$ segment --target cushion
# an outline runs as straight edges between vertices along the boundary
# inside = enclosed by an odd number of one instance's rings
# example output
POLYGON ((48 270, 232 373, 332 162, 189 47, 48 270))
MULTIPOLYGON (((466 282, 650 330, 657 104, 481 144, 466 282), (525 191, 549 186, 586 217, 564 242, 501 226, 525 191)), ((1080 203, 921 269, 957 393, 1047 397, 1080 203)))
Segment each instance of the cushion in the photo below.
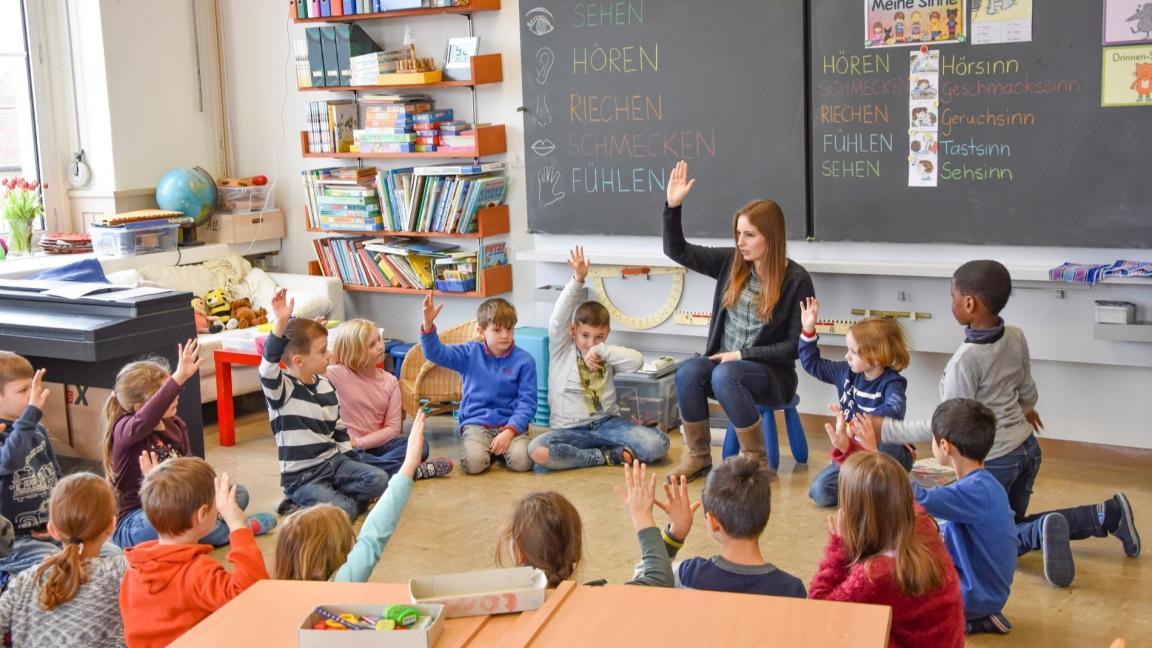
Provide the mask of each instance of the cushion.
POLYGON ((33 275, 28 279, 41 280, 52 280, 87 283, 110 283, 106 277, 100 262, 95 259, 85 259, 65 265, 49 269, 33 275))
MULTIPOLYGON (((332 307, 331 301, 326 295, 307 290, 299 290, 288 286, 286 297, 290 300, 295 300, 295 316, 305 318, 314 318, 328 315, 332 307)), ((244 283, 255 308, 262 307, 268 310, 271 320, 271 299, 279 286, 266 272, 258 268, 253 268, 244 279, 244 283)))

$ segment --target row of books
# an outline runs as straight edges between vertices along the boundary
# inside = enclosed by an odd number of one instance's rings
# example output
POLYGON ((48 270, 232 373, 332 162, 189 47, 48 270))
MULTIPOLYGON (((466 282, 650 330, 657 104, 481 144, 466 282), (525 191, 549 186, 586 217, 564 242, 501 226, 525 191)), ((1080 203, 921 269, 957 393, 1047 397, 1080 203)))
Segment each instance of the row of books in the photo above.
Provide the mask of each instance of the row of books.
POLYGON ((457 246, 434 253, 417 252, 418 246, 411 246, 411 242, 363 237, 346 238, 334 237, 313 240, 317 258, 325 275, 339 278, 342 283, 370 287, 424 290, 434 288, 451 292, 463 292, 475 290, 478 270, 507 264, 507 253, 504 243, 489 244, 472 251, 460 251, 457 246))
POLYGON ((427 7, 449 7, 458 4, 453 0, 295 0, 296 18, 301 19, 379 13, 389 11, 427 7))
POLYGON ((355 144, 353 135, 358 123, 358 107, 354 100, 322 100, 306 102, 307 148, 309 153, 323 153, 350 152, 355 144))
POLYGON ((404 231, 452 234, 472 233, 478 230, 477 215, 480 209, 503 204, 507 196, 508 178, 491 174, 506 170, 506 163, 497 161, 471 165, 443 165, 389 169, 377 169, 373 167, 338 167, 303 171, 310 226, 316 229, 371 232, 382 231, 404 231))

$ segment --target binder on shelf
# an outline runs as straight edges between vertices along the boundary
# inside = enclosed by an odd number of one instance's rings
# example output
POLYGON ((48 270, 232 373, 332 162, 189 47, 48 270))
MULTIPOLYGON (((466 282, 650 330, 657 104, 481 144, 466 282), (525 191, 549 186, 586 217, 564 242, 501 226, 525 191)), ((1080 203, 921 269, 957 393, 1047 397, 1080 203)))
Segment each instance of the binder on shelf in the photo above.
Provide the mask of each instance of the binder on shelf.
POLYGON ((350 86, 352 79, 351 57, 379 52, 381 49, 364 29, 356 23, 335 25, 336 52, 339 72, 338 85, 343 86, 350 86))
POLYGON ((330 0, 331 16, 342 16, 344 13, 343 8, 343 4, 342 0, 330 0))
POLYGON ((330 0, 320 0, 320 17, 331 17, 331 4, 330 0))
POLYGON ((309 9, 308 16, 310 18, 316 18, 321 16, 320 4, 320 0, 310 0, 308 5, 309 9))
POLYGON ((308 13, 307 9, 308 5, 308 0, 295 0, 296 8, 296 17, 299 19, 304 19, 308 17, 308 13))
POLYGON ((309 65, 311 73, 312 87, 323 87, 327 85, 322 50, 321 27, 310 27, 306 29, 306 37, 309 65))
POLYGON ((340 71, 336 47, 336 40, 335 27, 331 26, 320 27, 323 59, 323 64, 325 75, 325 83, 322 85, 331 86, 336 86, 340 85, 340 71))

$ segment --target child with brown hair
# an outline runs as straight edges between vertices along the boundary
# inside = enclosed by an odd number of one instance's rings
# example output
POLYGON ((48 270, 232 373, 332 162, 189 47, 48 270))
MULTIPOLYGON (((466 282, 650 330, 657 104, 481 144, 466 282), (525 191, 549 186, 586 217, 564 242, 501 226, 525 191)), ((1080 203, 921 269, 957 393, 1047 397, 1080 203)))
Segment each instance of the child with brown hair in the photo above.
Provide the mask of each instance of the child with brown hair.
POLYGON ((809 598, 891 606, 893 614, 889 644, 892 648, 925 646, 944 648, 962 648, 965 644, 965 617, 957 574, 934 521, 917 505, 906 473, 890 456, 874 453, 856 453, 845 459, 840 472, 840 509, 829 517, 830 538, 820 566, 809 587, 809 598))
MULTIPOLYGON (((399 382, 395 377, 377 366, 385 352, 380 330, 373 322, 363 319, 353 319, 342 323, 333 331, 332 362, 324 373, 339 398, 341 420, 347 427, 351 447, 357 451, 360 462, 380 468, 391 476, 396 474, 407 455, 407 444, 403 434, 403 414, 399 382)), ((415 479, 447 476, 454 466, 450 459, 439 457, 428 460, 429 449, 426 441, 422 451, 421 464, 416 468, 415 479)))
POLYGON ((278 289, 270 302, 275 319, 259 368, 260 382, 268 406, 270 422, 278 450, 281 484, 286 496, 276 511, 283 516, 298 508, 320 503, 330 503, 342 509, 353 522, 373 499, 380 497, 387 487, 389 475, 381 469, 361 462, 349 443, 349 433, 340 416, 340 403, 334 387, 324 376, 329 364, 327 328, 313 320, 292 317, 295 302, 286 300, 286 289, 278 289), (286 370, 279 366, 283 358, 286 370))
MULTIPOLYGON (((177 457, 190 455, 191 451, 187 424, 176 414, 183 385, 197 373, 202 361, 197 340, 191 339, 178 347, 179 360, 176 370, 170 373, 162 359, 139 360, 125 365, 117 375, 113 390, 104 407, 106 430, 103 441, 103 456, 105 476, 117 492, 119 504, 117 524, 113 542, 124 549, 157 538, 158 534, 142 510, 139 491, 146 467, 177 457)), ((249 515, 248 522, 256 535, 267 533, 277 522, 268 512, 249 515)), ((218 519, 216 527, 201 540, 216 547, 228 544, 229 531, 224 521, 218 519)), ((249 498, 246 489, 238 485, 238 500, 242 509, 246 509, 249 498)))
MULTIPOLYGON (((840 407, 849 423, 862 413, 901 419, 905 416, 907 380, 898 373, 908 366, 910 358, 902 327, 895 319, 874 317, 855 322, 846 335, 847 350, 844 362, 822 359, 815 326, 818 319, 820 303, 814 296, 802 301, 799 356, 805 370, 820 381, 834 385, 837 389, 840 407)), ((809 496, 818 506, 837 506, 839 465, 833 461, 817 475, 810 486, 809 496)), ((881 444, 880 451, 895 458, 905 470, 911 470, 914 457, 906 446, 895 444, 881 444)))
POLYGON ((253 533, 236 501, 237 486, 232 485, 227 472, 218 476, 204 460, 194 457, 179 457, 163 462, 148 472, 141 487, 140 496, 144 512, 160 537, 125 550, 128 567, 121 586, 120 601, 126 644, 138 648, 166 646, 257 581, 269 577, 253 533), (218 513, 229 526, 231 547, 227 559, 233 566, 231 573, 211 556, 212 546, 196 542, 216 526, 218 513))
POLYGON ((101 548, 115 528, 117 506, 115 494, 105 480, 91 473, 75 473, 60 480, 51 494, 48 528, 53 538, 64 544, 62 549, 45 559, 38 568, 26 570, 14 579, 0 600, 0 635, 10 633, 13 646, 124 646, 124 636, 119 604, 120 584, 127 565, 124 555, 100 556, 101 548))
POLYGON ((367 582, 395 530, 411 492, 412 482, 421 463, 422 449, 427 447, 424 441, 425 414, 421 410, 413 420, 407 441, 405 460, 399 470, 392 477, 384 494, 368 514, 358 536, 354 531, 346 515, 337 507, 327 504, 320 504, 297 511, 286 518, 278 534, 274 576, 277 580, 306 580, 346 582, 367 582))
MULTIPOLYGON (((503 565, 507 560, 521 566, 531 566, 545 572, 549 587, 557 587, 562 581, 572 579, 583 556, 583 530, 580 515, 568 499, 555 491, 530 493, 518 502, 500 532, 496 549, 496 563, 503 565)), ((669 558, 661 533, 652 516, 652 507, 657 504, 667 511, 668 504, 655 501, 656 474, 648 474, 646 465, 637 461, 624 467, 625 489, 615 489, 628 506, 641 548, 642 558, 635 577, 625 584, 672 587, 674 581, 669 558)))
POLYGON ((463 395, 458 417, 462 448, 461 464, 467 474, 478 474, 488 469, 493 457, 502 458, 509 470, 520 472, 531 470, 533 465, 528 453, 528 428, 537 408, 537 384, 535 360, 529 353, 515 346, 516 310, 502 298, 487 298, 477 309, 477 336, 482 340, 446 346, 441 342, 435 327, 435 319, 444 306, 435 306, 430 291, 423 302, 423 324, 421 330, 421 344, 424 355, 431 362, 460 373, 463 380, 463 395))

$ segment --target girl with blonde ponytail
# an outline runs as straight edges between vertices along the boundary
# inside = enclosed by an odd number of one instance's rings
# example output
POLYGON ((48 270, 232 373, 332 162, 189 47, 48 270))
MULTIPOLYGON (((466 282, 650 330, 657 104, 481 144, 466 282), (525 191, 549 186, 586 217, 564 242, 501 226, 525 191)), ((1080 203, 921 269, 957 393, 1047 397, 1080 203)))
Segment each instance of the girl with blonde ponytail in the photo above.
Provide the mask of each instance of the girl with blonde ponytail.
POLYGON ((0 634, 11 633, 12 646, 124 646, 124 640, 119 605, 120 584, 127 565, 123 555, 101 556, 101 549, 116 527, 116 497, 106 481, 91 473, 77 473, 64 478, 56 486, 50 500, 48 530, 52 537, 63 545, 61 549, 48 557, 36 568, 26 570, 11 581, 9 588, 0 599, 0 634))

